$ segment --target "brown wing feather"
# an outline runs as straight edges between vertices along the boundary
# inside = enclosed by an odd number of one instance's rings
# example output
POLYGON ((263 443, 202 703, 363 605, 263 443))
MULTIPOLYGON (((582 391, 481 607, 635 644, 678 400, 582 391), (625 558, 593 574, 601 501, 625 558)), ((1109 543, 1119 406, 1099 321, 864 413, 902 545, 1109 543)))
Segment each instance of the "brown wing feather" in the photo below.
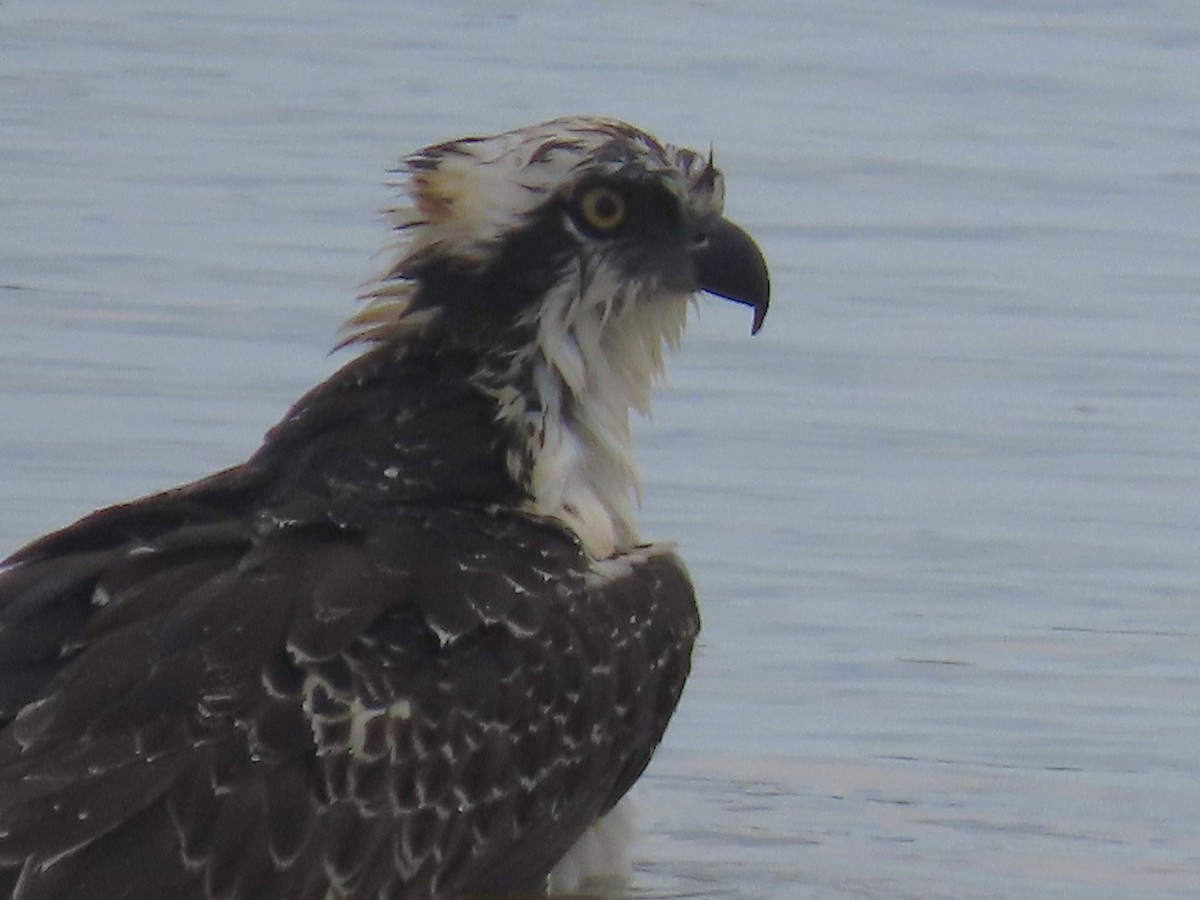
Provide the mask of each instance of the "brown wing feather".
MULTIPOLYGON (((614 578, 598 578, 567 534, 524 517, 471 510, 401 507, 364 528, 256 524, 208 516, 194 526, 130 528, 139 537, 105 549, 81 537, 74 552, 43 553, 0 574, 0 896, 49 900, 85 895, 135 899, 325 897, 329 891, 387 896, 534 887, 586 826, 620 797, 645 766, 682 688, 697 622, 687 577, 673 555, 657 556, 614 578)), ((63 533, 56 548, 72 547, 73 537, 63 533)))

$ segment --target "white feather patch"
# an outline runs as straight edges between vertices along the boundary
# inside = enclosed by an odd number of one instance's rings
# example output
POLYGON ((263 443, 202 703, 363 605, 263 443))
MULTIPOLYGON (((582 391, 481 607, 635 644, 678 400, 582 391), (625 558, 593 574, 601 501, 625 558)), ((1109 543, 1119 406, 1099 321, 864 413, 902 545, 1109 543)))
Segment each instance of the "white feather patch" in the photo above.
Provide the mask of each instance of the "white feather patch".
POLYGON ((688 295, 661 291, 656 285, 622 282, 602 259, 593 263, 587 283, 570 272, 540 306, 534 383, 539 402, 528 413, 532 420, 529 454, 534 461, 532 478, 533 512, 561 520, 574 531, 589 554, 599 560, 637 544, 636 509, 640 499, 640 479, 634 459, 629 418, 630 408, 648 414, 652 384, 662 375, 665 347, 677 345, 685 325, 688 295))
POLYGON ((549 877, 548 892, 552 897, 586 892, 590 896, 610 894, 622 895, 632 880, 632 846, 637 834, 635 805, 628 793, 608 814, 597 820, 587 829, 553 869, 549 877))

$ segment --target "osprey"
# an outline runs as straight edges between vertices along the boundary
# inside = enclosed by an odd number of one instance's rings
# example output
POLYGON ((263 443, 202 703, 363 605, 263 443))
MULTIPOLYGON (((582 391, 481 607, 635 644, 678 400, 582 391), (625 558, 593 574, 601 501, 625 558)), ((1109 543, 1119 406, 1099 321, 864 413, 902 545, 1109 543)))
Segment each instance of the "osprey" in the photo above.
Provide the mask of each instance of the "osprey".
POLYGON ((708 291, 753 306, 755 332, 767 312, 769 287, 764 258, 746 233, 722 218, 723 179, 710 160, 611 119, 567 118, 509 132, 430 146, 403 161, 408 205, 390 212, 399 238, 394 261, 370 286, 342 341, 364 352, 297 402, 248 461, 195 483, 99 511, 18 551, 0 568, 0 899, 287 900, 492 895, 571 889, 593 871, 571 849, 605 846, 615 807, 646 766, 681 694, 699 621, 689 577, 670 545, 643 543, 634 524, 639 481, 631 453, 629 410, 646 411, 652 382, 683 327, 690 297, 708 291))

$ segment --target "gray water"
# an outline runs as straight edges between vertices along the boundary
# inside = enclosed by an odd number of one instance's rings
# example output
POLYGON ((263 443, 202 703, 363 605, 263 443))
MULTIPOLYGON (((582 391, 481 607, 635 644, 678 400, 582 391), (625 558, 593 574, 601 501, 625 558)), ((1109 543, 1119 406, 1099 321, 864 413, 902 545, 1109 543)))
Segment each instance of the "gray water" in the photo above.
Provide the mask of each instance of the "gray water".
POLYGON ((408 4, 390 1, 221 3, 58 0, 0 4, 0 545, 7 549, 97 507, 192 478, 242 459, 294 398, 345 360, 325 353, 386 233, 375 211, 389 201, 385 170, 404 152, 434 141, 581 111, 620 115, 672 141, 714 149, 728 179, 728 211, 759 238, 773 266, 776 301, 764 332, 751 341, 745 309, 705 300, 640 438, 646 536, 678 539, 701 592, 706 628, 686 698, 640 790, 643 829, 635 893, 641 898, 1075 898, 1200 896, 1200 26, 1195 2, 739 2, 408 4))

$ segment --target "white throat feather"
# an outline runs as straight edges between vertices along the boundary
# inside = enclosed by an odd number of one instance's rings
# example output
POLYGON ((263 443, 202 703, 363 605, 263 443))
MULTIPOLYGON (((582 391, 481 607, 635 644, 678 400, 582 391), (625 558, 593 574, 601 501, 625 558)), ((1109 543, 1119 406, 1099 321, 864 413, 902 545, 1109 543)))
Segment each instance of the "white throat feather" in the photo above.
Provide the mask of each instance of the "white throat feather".
POLYGON ((566 522, 594 558, 604 558, 637 544, 636 509, 640 499, 640 479, 633 455, 629 411, 649 414, 651 387, 663 373, 664 349, 678 345, 684 329, 689 295, 658 291, 649 286, 621 282, 605 273, 593 273, 581 291, 578 278, 565 278, 541 307, 537 330, 537 351, 532 365, 537 406, 526 410, 527 456, 534 461, 531 474, 532 512, 566 522))

